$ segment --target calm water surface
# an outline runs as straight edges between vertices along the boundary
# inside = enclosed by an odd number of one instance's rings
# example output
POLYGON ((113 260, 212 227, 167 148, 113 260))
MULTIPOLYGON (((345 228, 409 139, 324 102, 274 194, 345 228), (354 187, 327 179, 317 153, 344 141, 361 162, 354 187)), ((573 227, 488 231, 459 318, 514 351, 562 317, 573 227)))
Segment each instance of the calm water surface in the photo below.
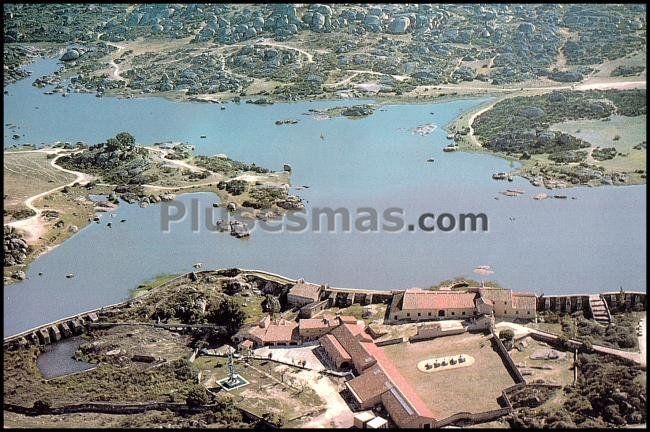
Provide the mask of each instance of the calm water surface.
MULTIPOLYGON (((292 184, 310 186, 295 192, 307 201, 308 218, 313 207, 374 207, 380 212, 389 207, 403 207, 406 223, 415 223, 420 213, 485 213, 489 219, 489 232, 313 233, 270 233, 257 230, 249 239, 241 240, 204 229, 192 233, 190 219, 173 225, 168 233, 160 232, 160 206, 144 208, 122 203, 114 218, 128 220, 106 228, 107 214, 101 224, 92 224, 32 264, 24 282, 5 287, 4 323, 6 336, 61 317, 125 299, 129 290, 144 280, 162 273, 191 271, 193 263, 204 262, 204 268, 237 267, 256 268, 338 286, 387 289, 427 286, 455 276, 479 277, 472 272, 476 265, 491 265, 495 273, 491 278, 510 288, 549 294, 626 289, 645 290, 646 186, 579 188, 558 192, 577 199, 534 201, 531 196, 542 191, 520 178, 511 183, 492 181, 492 172, 510 170, 510 162, 486 155, 441 152, 448 142, 443 126, 486 99, 412 105, 386 106, 368 118, 319 120, 302 114, 310 110, 361 102, 344 101, 306 102, 265 106, 227 104, 225 111, 215 104, 173 102, 157 98, 139 99, 97 98, 90 94, 44 95, 30 83, 54 66, 52 61, 41 61, 29 66, 35 75, 8 87, 4 110, 5 122, 19 125, 20 141, 10 140, 14 131, 5 126, 5 143, 48 143, 58 141, 97 143, 121 131, 130 131, 141 144, 172 140, 194 143, 197 154, 225 153, 233 158, 281 171, 284 162, 293 166, 292 184), (434 122, 439 127, 427 136, 412 135, 410 128, 434 122), (513 186, 525 190, 525 195, 511 199, 497 193, 513 186), (275 126, 275 119, 298 118, 299 124, 275 126), (65 279, 66 273, 75 273, 75 279, 65 279)), ((180 195, 180 202, 198 199, 204 209, 218 199, 211 193, 180 195)))
POLYGON ((73 355, 84 340, 79 337, 72 338, 63 340, 55 344, 49 345, 44 347, 45 352, 39 355, 37 359, 37 365, 46 380, 60 376, 91 369, 97 366, 83 361, 74 360, 73 355))

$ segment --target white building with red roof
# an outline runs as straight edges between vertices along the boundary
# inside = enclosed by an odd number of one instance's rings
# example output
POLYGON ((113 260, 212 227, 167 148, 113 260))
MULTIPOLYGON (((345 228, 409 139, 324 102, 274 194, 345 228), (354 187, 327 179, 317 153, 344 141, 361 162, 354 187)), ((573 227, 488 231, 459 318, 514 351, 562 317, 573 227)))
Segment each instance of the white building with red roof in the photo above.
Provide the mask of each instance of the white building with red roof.
POLYGON ((462 319, 469 318, 477 314, 475 303, 476 294, 462 291, 451 291, 443 290, 439 291, 431 290, 426 290, 419 288, 413 288, 405 290, 400 306, 395 310, 391 311, 392 316, 390 318, 397 321, 415 321, 450 318, 455 319, 462 319))

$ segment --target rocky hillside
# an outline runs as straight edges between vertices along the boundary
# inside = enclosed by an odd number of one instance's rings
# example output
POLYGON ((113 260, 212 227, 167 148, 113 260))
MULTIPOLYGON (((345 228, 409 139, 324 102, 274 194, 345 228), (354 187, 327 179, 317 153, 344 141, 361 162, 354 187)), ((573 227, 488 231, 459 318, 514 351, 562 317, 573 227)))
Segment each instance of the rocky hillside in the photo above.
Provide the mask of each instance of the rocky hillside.
POLYGON ((527 152, 528 154, 549 153, 565 150, 571 150, 590 146, 585 142, 566 134, 547 130, 549 125, 567 120, 592 119, 605 119, 614 114, 629 116, 638 116, 646 113, 646 90, 610 91, 592 91, 584 92, 566 91, 558 91, 540 96, 510 98, 498 103, 490 110, 478 116, 473 125, 476 134, 486 148, 510 154, 527 152))
POLYGON ((151 175, 145 172, 151 165, 151 159, 148 150, 136 145, 134 137, 127 132, 118 133, 115 138, 109 138, 106 143, 101 143, 91 146, 87 149, 59 159, 57 163, 68 169, 81 171, 99 175, 104 182, 123 184, 145 184, 155 180, 151 175))
MULTIPOLYGON (((370 75, 358 76, 381 81, 383 92, 402 91, 414 85, 435 85, 477 80, 492 84, 509 84, 536 78, 547 78, 561 82, 580 82, 603 61, 619 59, 634 53, 645 53, 645 5, 560 4, 391 4, 375 5, 345 4, 173 4, 107 5, 68 4, 23 5, 14 4, 5 6, 4 42, 53 42, 82 44, 91 53, 102 44, 132 41, 138 38, 153 41, 167 41, 166 48, 136 53, 124 52, 116 62, 125 65, 121 70, 127 90, 144 93, 182 91, 190 95, 225 93, 235 96, 245 93, 258 79, 268 83, 262 91, 282 99, 300 99, 338 90, 334 83, 351 71, 370 71, 370 75)), ((79 75, 80 85, 94 87, 124 82, 120 80, 101 81, 108 75, 89 73, 106 68, 106 61, 81 53, 67 57, 65 68, 69 75, 79 75)), ((355 81, 343 81, 354 88, 355 81)))

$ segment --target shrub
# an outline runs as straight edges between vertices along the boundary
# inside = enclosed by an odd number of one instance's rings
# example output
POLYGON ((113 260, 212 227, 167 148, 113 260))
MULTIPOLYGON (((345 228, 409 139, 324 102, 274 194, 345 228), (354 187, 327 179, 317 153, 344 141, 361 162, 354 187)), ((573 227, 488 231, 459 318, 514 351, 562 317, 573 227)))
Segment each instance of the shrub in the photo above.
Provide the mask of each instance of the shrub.
POLYGON ((186 404, 189 406, 198 406, 207 404, 209 402, 209 398, 206 390, 203 386, 195 385, 190 389, 186 398, 186 404))
POLYGON ((33 407, 33 408, 39 412, 48 412, 51 407, 51 403, 49 400, 45 399, 39 399, 34 402, 33 407))
POLYGON ((513 330, 511 329, 504 329, 499 332, 499 338, 503 340, 510 340, 514 339, 515 334, 513 330))

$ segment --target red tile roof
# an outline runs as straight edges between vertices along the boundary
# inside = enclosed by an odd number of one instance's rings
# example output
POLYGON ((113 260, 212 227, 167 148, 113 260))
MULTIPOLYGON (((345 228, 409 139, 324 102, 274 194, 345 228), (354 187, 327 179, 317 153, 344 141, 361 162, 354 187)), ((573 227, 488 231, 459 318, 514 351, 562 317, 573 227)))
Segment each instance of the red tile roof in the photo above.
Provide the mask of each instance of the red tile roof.
POLYGON ((350 361, 352 360, 349 354, 336 338, 330 334, 327 334, 319 339, 321 345, 328 353, 331 356, 337 361, 350 361))
POLYGON ((366 347, 377 361, 377 362, 399 391, 399 392, 418 413, 419 415, 427 417, 434 418, 433 414, 429 408, 410 384, 402 375, 394 364, 381 348, 376 346, 373 342, 365 343, 366 347))
POLYGON ((377 398, 383 393, 384 393, 394 386, 379 365, 376 365, 369 368, 362 374, 347 382, 347 384, 357 399, 362 405, 369 401, 377 398))
POLYGON ((353 316, 347 315, 343 315, 339 317, 342 323, 352 324, 356 324, 357 322, 357 318, 353 316))
POLYGON ((375 361, 372 357, 360 343, 362 341, 368 342, 373 340, 363 330, 363 328, 355 324, 342 324, 334 329, 331 333, 337 339, 350 355, 355 367, 359 373, 368 367, 373 365, 375 361))
POLYGON ((534 294, 526 293, 512 293, 512 302, 513 308, 518 309, 523 309, 536 310, 536 297, 534 294))
POLYGON ((255 326, 250 329, 249 333, 263 342, 278 343, 285 343, 290 342, 293 340, 297 340, 297 323, 281 319, 277 323, 271 323, 264 327, 255 326))
POLYGON ((357 325, 343 324, 332 331, 330 335, 334 337, 350 355, 360 376, 350 381, 349 384, 354 392, 362 402, 369 400, 378 395, 382 388, 385 393, 393 387, 396 394, 396 398, 401 405, 406 405, 405 411, 411 411, 421 416, 433 418, 433 414, 411 385, 401 374, 394 364, 381 348, 377 347, 370 337, 363 332, 363 328, 357 325))
POLYGON ((418 288, 413 288, 405 291, 402 303, 402 310, 425 310, 434 309, 438 310, 443 309, 469 309, 474 308, 474 303, 475 293, 447 291, 437 291, 425 290, 418 288))
POLYGON ((338 318, 332 315, 323 315, 322 317, 305 319, 299 319, 299 327, 301 331, 304 329, 323 329, 337 326, 342 322, 338 318))
POLYGON ((507 305, 515 309, 529 309, 536 310, 536 297, 534 293, 514 292, 508 289, 492 288, 480 288, 479 292, 484 299, 493 303, 499 302, 499 304, 507 303, 507 305))
POLYGON ((313 301, 317 301, 319 299, 321 288, 319 285, 302 282, 298 282, 289 290, 289 294, 292 295, 310 299, 313 301))
POLYGON ((251 348, 253 347, 253 343, 252 341, 247 339, 240 343, 239 346, 243 347, 244 348, 251 348))
POLYGON ((483 287, 479 289, 480 295, 486 299, 490 300, 495 303, 499 301, 502 305, 504 301, 505 302, 511 303, 511 290, 498 288, 483 288, 483 287))

